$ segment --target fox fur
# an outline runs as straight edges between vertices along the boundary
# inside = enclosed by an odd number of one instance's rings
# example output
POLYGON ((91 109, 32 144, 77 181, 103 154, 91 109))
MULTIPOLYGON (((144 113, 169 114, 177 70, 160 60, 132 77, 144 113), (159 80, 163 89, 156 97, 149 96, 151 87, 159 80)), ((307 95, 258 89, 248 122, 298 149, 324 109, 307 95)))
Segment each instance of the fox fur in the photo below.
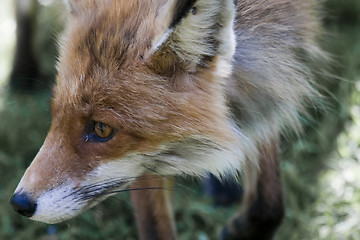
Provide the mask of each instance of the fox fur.
POLYGON ((160 175, 188 175, 203 176, 211 173, 220 178, 227 175, 236 176, 241 170, 259 172, 259 146, 268 144, 285 129, 300 129, 299 116, 304 113, 304 107, 319 95, 312 85, 312 74, 307 62, 323 54, 314 41, 318 30, 316 14, 312 11, 316 0, 244 0, 240 1, 222 0, 68 0, 69 16, 65 30, 61 38, 57 80, 53 90, 52 111, 52 125, 43 146, 25 173, 15 192, 27 194, 38 205, 31 219, 51 223, 60 222, 75 216, 121 189, 125 188, 138 177, 150 171, 160 175), (85 138, 86 127, 92 120, 105 123, 114 129, 114 136, 106 142, 88 142, 85 138))

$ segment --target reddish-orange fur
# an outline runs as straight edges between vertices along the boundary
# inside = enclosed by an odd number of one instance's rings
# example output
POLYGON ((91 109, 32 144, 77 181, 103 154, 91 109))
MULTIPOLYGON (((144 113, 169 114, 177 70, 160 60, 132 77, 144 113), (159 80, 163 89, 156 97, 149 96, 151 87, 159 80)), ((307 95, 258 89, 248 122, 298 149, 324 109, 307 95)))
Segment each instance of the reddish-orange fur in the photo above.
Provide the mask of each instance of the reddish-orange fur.
MULTIPOLYGON (((304 59, 317 57, 322 54, 314 42, 318 22, 311 11, 312 0, 238 0, 236 7, 232 0, 131 0, 70 0, 71 16, 61 40, 57 79, 52 104, 52 126, 43 147, 25 174, 17 189, 16 193, 29 195, 29 199, 38 203, 33 219, 48 222, 57 222, 72 217, 106 197, 115 189, 122 189, 144 174, 181 174, 204 175, 208 171, 218 176, 229 174, 236 176, 238 171, 245 169, 246 183, 245 203, 248 209, 269 207, 279 211, 268 211, 258 226, 267 225, 271 219, 272 228, 266 233, 266 239, 270 239, 282 217, 282 202, 280 182, 278 174, 278 139, 284 126, 299 129, 298 117, 304 110, 304 103, 318 96, 310 81, 312 75, 304 59), (114 135, 105 141, 87 141, 88 127, 91 122, 102 122, 114 129, 114 135), (53 210, 53 205, 61 206, 72 201, 78 205, 64 213, 53 210), (184 16, 176 22, 177 13, 185 9, 184 16)), ((163 238, 176 236, 168 208, 160 209, 161 204, 169 205, 169 195, 159 190, 132 193, 134 204, 144 215, 137 214, 139 225, 153 218, 160 223, 152 229, 140 226, 142 239, 152 238, 145 233, 153 231, 163 238), (152 200, 144 204, 144 197, 148 197, 152 200)), ((254 234, 246 227, 238 225, 239 219, 251 220, 258 216, 257 211, 244 211, 236 216, 225 234, 254 234)), ((161 179, 147 179, 146 187, 156 187, 165 184, 161 179)), ((136 182, 133 186, 138 187, 141 182, 136 182)))

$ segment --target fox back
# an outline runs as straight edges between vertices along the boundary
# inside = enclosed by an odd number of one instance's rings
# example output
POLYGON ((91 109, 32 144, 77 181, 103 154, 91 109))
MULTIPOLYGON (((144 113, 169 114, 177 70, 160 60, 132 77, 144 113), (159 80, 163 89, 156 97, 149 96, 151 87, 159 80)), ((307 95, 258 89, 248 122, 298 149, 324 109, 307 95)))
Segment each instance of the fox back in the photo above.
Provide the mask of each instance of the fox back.
POLYGON ((299 129, 299 115, 304 112, 304 104, 318 95, 311 83, 312 74, 307 65, 307 60, 322 55, 314 41, 317 25, 311 6, 315 3, 310 0, 244 0, 240 1, 226 0, 102 0, 68 0, 69 18, 60 42, 60 54, 57 68, 58 74, 53 93, 52 108, 52 124, 45 142, 16 189, 15 194, 36 203, 36 208, 28 217, 34 220, 52 223, 63 221, 80 213, 121 189, 125 188, 139 176, 151 172, 160 175, 188 175, 203 176, 211 173, 218 177, 228 175, 237 176, 238 172, 246 168, 258 169, 259 145, 266 145, 285 128, 299 129))

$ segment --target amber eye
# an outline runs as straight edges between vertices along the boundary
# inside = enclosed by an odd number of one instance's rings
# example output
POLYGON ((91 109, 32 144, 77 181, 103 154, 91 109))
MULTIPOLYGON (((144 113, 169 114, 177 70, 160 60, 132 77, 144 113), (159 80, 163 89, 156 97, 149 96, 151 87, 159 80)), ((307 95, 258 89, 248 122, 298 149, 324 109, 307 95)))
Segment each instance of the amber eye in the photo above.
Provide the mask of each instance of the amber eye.
POLYGON ((98 121, 92 121, 85 127, 85 131, 84 140, 86 142, 97 143, 101 143, 106 142, 112 139, 116 132, 116 130, 110 126, 102 122, 98 121))
POLYGON ((111 137, 111 136, 113 133, 113 128, 106 124, 101 122, 94 122, 94 129, 97 136, 98 137, 104 139, 111 137))

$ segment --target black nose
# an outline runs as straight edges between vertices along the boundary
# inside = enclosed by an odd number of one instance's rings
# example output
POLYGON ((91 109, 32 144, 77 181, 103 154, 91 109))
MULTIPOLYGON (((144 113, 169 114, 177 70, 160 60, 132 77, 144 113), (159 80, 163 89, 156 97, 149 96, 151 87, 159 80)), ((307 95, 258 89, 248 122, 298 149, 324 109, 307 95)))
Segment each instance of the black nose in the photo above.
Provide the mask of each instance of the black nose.
POLYGON ((36 209, 37 205, 37 204, 30 199, 26 194, 21 194, 15 193, 10 200, 10 203, 15 211, 24 216, 30 218, 34 213, 36 209))

